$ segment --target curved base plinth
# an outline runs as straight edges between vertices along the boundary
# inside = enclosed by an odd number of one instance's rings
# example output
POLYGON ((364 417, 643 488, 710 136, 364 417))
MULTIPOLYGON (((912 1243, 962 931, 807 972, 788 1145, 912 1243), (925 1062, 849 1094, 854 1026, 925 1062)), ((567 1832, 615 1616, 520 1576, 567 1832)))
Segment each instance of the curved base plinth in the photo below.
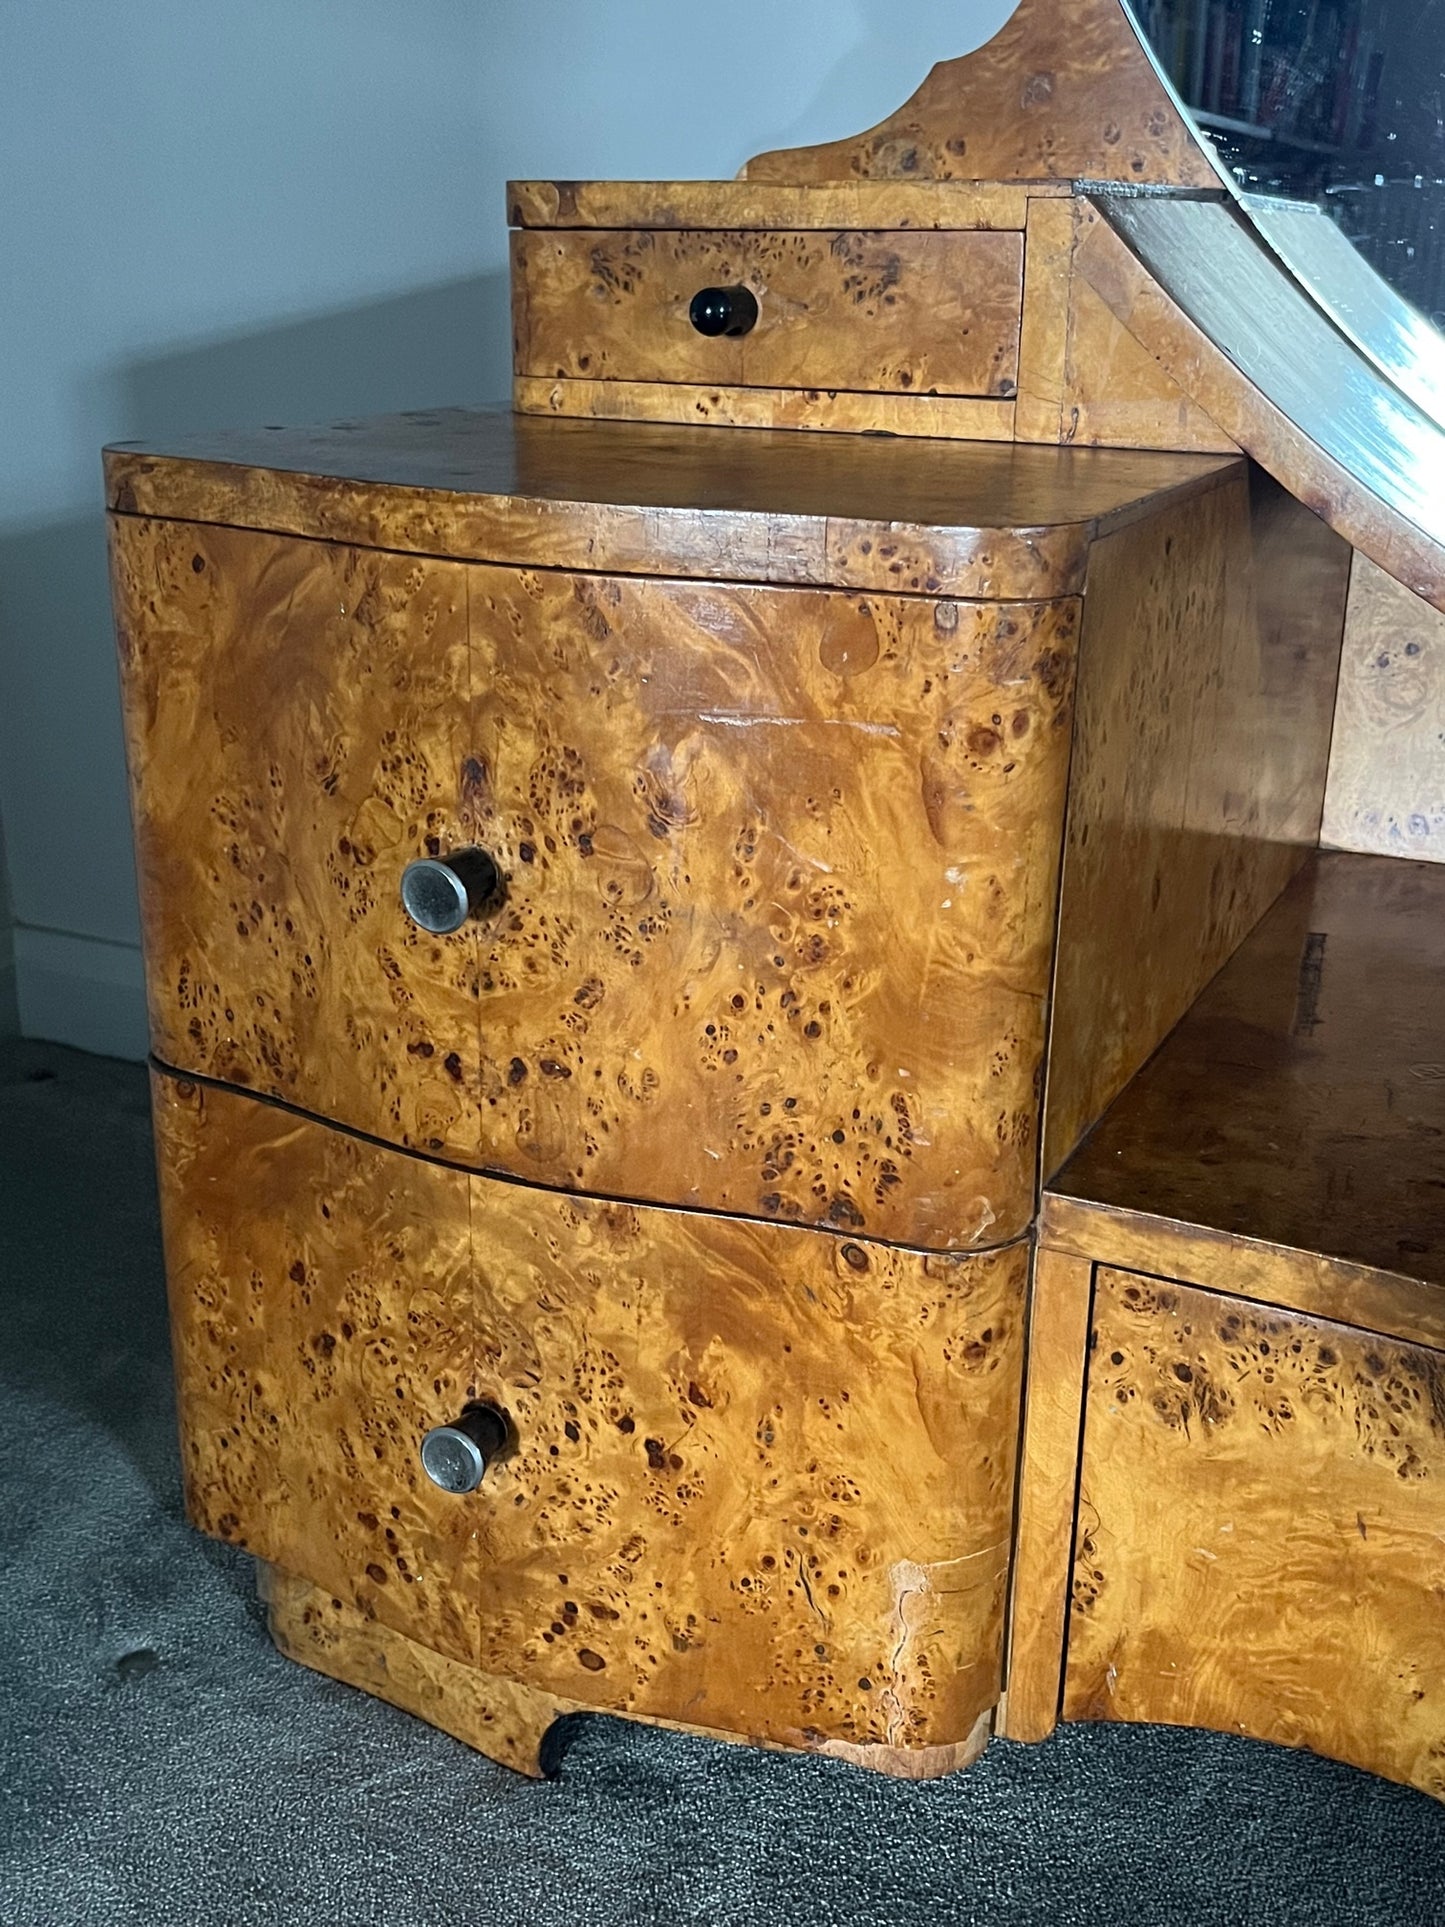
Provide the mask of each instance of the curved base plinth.
POLYGON ((554 1750, 545 1744, 550 1729, 567 1714, 603 1712, 717 1740, 760 1745, 770 1750, 815 1752, 896 1777, 919 1780, 941 1777, 969 1765, 981 1754, 991 1734, 992 1713, 982 1715, 967 1738, 955 1744, 913 1749, 862 1745, 801 1734, 796 1749, 746 1735, 631 1714, 624 1710, 589 1705, 484 1672, 429 1649, 377 1623, 300 1577, 258 1560, 258 1580, 273 1640, 284 1657, 367 1692, 424 1720, 494 1760, 524 1774, 542 1778, 554 1770, 554 1750))

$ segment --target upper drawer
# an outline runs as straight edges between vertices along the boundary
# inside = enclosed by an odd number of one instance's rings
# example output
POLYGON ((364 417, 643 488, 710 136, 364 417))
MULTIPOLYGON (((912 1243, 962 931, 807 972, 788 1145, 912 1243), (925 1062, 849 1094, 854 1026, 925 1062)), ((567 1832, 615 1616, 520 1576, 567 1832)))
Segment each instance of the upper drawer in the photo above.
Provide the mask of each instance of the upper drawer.
POLYGON ((993 1243, 1022 1229, 1033 1211, 1040 1070, 1064 795, 1078 604, 1073 600, 1004 603, 610 577, 443 562, 223 528, 122 519, 116 523, 116 583, 155 1051, 174 1066, 267 1092, 376 1136, 552 1185, 836 1227, 938 1248, 993 1243), (404 914, 398 888, 408 863, 470 846, 490 852, 504 891, 453 935, 426 936, 404 914))
POLYGON ((1024 237, 1014 232, 573 230, 515 232, 512 245, 516 374, 525 377, 868 391, 913 395, 1011 397, 1017 382, 1024 237), (701 334, 689 316, 694 297, 708 288, 748 290, 756 301, 756 321, 741 335, 701 334))

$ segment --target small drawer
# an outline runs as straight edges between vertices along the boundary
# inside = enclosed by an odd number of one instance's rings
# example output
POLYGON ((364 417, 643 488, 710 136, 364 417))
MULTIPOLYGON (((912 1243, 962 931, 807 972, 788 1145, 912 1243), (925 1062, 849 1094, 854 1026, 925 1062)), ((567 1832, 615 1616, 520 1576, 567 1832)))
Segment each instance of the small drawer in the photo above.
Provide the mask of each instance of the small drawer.
POLYGON ((963 1743, 998 1697, 1022 1350, 1026 1248, 948 1259, 783 1227, 582 1200, 470 1176, 284 1113, 251 1097, 157 1075, 154 1090, 188 1507, 195 1524, 319 1586, 395 1631, 482 1670, 595 1706, 797 1744, 924 1747, 963 1743), (503 1414, 508 1442, 471 1491, 443 1491, 423 1470, 421 1442, 472 1404, 503 1414))
POLYGON ((1017 384, 1023 261, 1022 234, 978 231, 787 231, 779 232, 530 230, 513 233, 515 373, 528 378, 858 391, 914 396, 1012 397, 1017 384), (697 324, 712 325, 695 304, 708 289, 733 296, 730 314, 713 311, 741 332, 704 333, 697 324))

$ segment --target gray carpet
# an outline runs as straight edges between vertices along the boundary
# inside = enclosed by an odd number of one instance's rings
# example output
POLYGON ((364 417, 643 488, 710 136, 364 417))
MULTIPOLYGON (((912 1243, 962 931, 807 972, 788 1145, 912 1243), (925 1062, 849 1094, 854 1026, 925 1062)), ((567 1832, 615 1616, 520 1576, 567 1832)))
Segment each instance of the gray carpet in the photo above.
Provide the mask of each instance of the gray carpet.
POLYGON ((252 1927, 454 1927, 493 1919, 523 1927, 762 1923, 896 1927, 982 1922, 1139 1923, 1143 1927, 1385 1927, 1445 1922, 1445 1807, 1346 1768, 1248 1741, 1159 1729, 1074 1728, 1037 1748, 996 1743, 978 1766, 945 1782, 907 1787, 838 1764, 750 1752, 595 1718, 574 1722, 556 1781, 525 1782, 399 1712, 281 1661, 267 1643, 247 1561, 199 1538, 181 1520, 144 1075, 138 1068, 35 1044, 0 1048, 0 1585, 0 1927, 252 1927))

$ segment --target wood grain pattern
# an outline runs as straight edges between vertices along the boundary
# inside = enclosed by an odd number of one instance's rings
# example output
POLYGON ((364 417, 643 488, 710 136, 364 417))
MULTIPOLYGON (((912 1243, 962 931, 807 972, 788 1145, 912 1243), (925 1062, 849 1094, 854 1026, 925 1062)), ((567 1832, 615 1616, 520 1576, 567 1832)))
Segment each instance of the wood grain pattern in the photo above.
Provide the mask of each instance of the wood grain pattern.
POLYGON ((155 1051, 172 1066, 251 1087, 378 1136, 554 1185, 808 1222, 939 1248, 1001 1242, 1026 1228, 1035 1198, 1040 1074, 1078 614, 1074 601, 1000 605, 659 582, 411 562, 239 531, 126 521, 117 535, 127 704, 143 871, 155 1051), (402 913, 397 887, 407 860, 479 842, 506 877, 506 900, 448 940, 423 937, 402 913))
POLYGON ((1034 1741, 1047 1737, 1057 1723, 1060 1704, 1093 1273, 1092 1262, 1040 1247, 1034 1253, 1028 1338, 1027 1383, 1012 1582, 1006 1693, 998 1730, 1007 1738, 1034 1741))
POLYGON ((1143 1720, 1207 1726, 1319 1751, 1445 1799, 1445 1634, 1438 1605, 1445 1586, 1445 1355, 1167 1283, 1101 1270, 1096 1289, 1096 1334, 1090 1372, 1065 1703, 1066 1717, 1143 1720))
POLYGON ((673 382, 546 380, 519 376, 513 383, 514 406, 520 413, 624 422, 645 421, 698 425, 815 430, 999 442, 1014 440, 1014 401, 973 397, 804 389, 741 388, 673 382))
POLYGON ((469 803, 471 827, 510 877, 507 913, 481 925, 482 1160, 488 1167, 572 1188, 822 1224, 939 1249, 998 1243, 1023 1231, 1032 1217, 1037 1168, 1038 1092, 1068 749, 1076 605, 943 603, 476 570, 471 589, 478 705, 471 750, 486 774, 469 803))
POLYGON ((515 373, 535 377, 1013 397, 1017 376, 1022 243, 1018 234, 998 232, 754 231, 521 231, 511 236, 515 373), (707 338, 690 325, 688 304, 701 287, 750 287, 758 302, 758 323, 744 336, 707 338))
POLYGON ((1039 200, 1030 204, 1026 230, 1018 386, 1014 430, 1019 440, 1052 443, 1065 441, 1063 414, 1066 377, 1075 216, 1072 198, 1039 200))
POLYGON ((1278 895, 1315 843, 1322 806, 1349 560, 1345 544, 1256 471, 1252 487, 1243 475, 1201 504, 1099 542, 1091 553, 1061 903, 1048 1079, 1043 1171, 1052 1173, 1278 895))
POLYGON ((268 1629, 284 1657, 382 1699, 444 1731, 492 1759, 531 1777, 541 1777, 540 1753, 546 1733, 556 1720, 583 1709, 580 1703, 481 1670, 414 1641, 303 1578, 261 1559, 258 1564, 258 1589, 267 1609, 268 1629))
POLYGON ((857 137, 813 147, 774 151, 749 161, 739 176, 750 184, 866 180, 1015 181, 1086 179, 1215 188, 1220 178, 1170 99, 1118 0, 1073 0, 1066 10, 1047 0, 1025 0, 995 37, 971 54, 936 65, 910 100, 875 128, 857 137))
POLYGON ((250 1098, 154 1073, 152 1083, 187 1513, 203 1531, 301 1572, 375 1619, 438 1651, 475 1664, 478 1651, 479 1540, 475 1518, 426 1480, 416 1445, 429 1426, 450 1422, 477 1390, 479 1334, 471 1278, 471 1201, 467 1175, 377 1148, 250 1098))
POLYGON ((1352 572, 1343 657, 1321 841, 1338 848, 1445 862, 1445 617, 1361 555, 1356 556, 1352 572))
MULTIPOLYGON (((1321 855, 1301 874, 1050 1186, 1053 1195, 1385 1274, 1416 1281, 1417 1318, 1439 1319, 1430 1302, 1445 1283, 1445 1191, 1440 1182, 1440 1144, 1445 1138, 1445 871, 1438 865, 1342 853, 1321 855)), ((1051 1203, 1045 1234, 1058 1241, 1051 1203)))
POLYGON ((1086 1257, 1118 1268, 1151 1272, 1208 1289, 1230 1291, 1259 1302, 1445 1350, 1445 1297, 1401 1270, 1389 1271, 1205 1226, 1045 1192, 1038 1221, 1038 1237, 1060 1256, 1086 1257))
POLYGON ((690 180, 667 182, 569 181, 512 181, 507 184, 508 223, 515 228, 551 229, 894 230, 1023 230, 1030 199, 1068 193, 1065 185, 1034 182, 1026 186, 976 182, 848 181, 799 186, 755 182, 690 180))
POLYGON ((1031 201, 1026 239, 1024 301, 1015 432, 1024 441, 1234 452, 1234 445, 1128 332, 1085 279, 1073 271, 1073 248, 1080 228, 1097 219, 1086 202, 1071 198, 1031 201))
POLYGON ((968 1746, 999 1693, 1022 1345, 1026 1247, 952 1260, 771 1226, 599 1203, 477 1178, 359 1141, 239 1093, 159 1079, 160 1159, 190 1502, 197 1522, 330 1591, 360 1614, 491 1673, 608 1710, 677 1719, 797 1746, 916 1748, 968 1746), (517 1447, 473 1496, 452 1499, 427 1487, 414 1454, 422 1432, 470 1395, 501 1403, 516 1428, 517 1447))
POLYGON ((1382 500, 1366 484, 1317 445, 1240 372, 1233 362, 1191 321, 1103 222, 1095 220, 1075 246, 1075 267, 1113 313, 1208 418, 1304 504, 1387 573, 1437 608, 1445 608, 1445 547, 1382 500))
MULTIPOLYGON (((581 1702, 483 1672, 409 1640, 307 1582, 259 1561, 260 1586, 274 1642, 285 1657, 367 1692, 425 1720, 490 1757, 533 1777, 540 1776, 542 1742, 552 1723, 570 1713, 591 1710, 581 1702)), ((984 1713, 970 1739, 955 1745, 931 1747, 856 1746, 805 1733, 801 1749, 844 1760, 893 1777, 916 1780, 939 1777, 971 1764, 987 1744, 990 1716, 984 1713)), ((630 1714, 644 1723, 729 1743, 742 1743, 743 1735, 679 1721, 630 1714)), ((746 1743, 772 1750, 800 1750, 751 1735, 746 1743)))
POLYGON ((767 429, 722 438, 710 428, 559 420, 481 411, 441 410, 305 429, 224 433, 175 442, 164 450, 135 445, 106 451, 107 501, 118 512, 294 533, 348 544, 519 565, 801 584, 939 595, 1023 598, 1074 593, 1081 585, 1089 539, 1219 483, 1229 464, 1211 456, 933 442, 929 444, 858 435, 845 450, 826 438, 767 429))
POLYGON ((471 933, 428 938, 399 913, 399 870, 414 856, 462 841, 458 774, 467 750, 469 666, 466 570, 455 564, 295 542, 215 528, 119 520, 113 526, 113 575, 147 964, 152 1047, 169 1062, 286 1098, 408 1145, 474 1157, 478 1078, 476 945, 471 933))

